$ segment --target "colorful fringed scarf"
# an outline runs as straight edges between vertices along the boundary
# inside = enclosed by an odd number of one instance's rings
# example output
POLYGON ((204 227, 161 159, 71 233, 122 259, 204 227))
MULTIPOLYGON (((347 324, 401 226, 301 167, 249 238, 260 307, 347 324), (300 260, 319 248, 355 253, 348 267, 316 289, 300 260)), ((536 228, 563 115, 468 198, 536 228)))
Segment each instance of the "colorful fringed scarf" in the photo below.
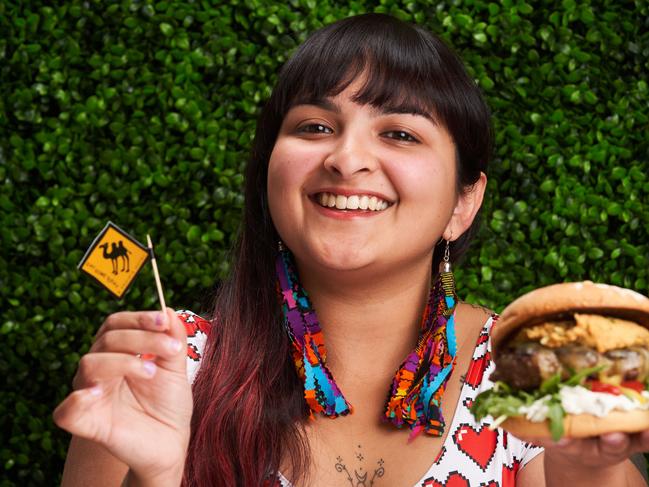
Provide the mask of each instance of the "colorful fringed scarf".
MULTIPOLYGON (((384 418, 400 428, 406 425, 411 429, 411 440, 422 431, 435 436, 442 436, 445 424, 441 410, 441 400, 447 383, 455 364, 456 344, 454 321, 454 312, 457 300, 452 272, 440 272, 432 287, 422 319, 419 339, 416 349, 410 353, 394 376, 384 418)), ((305 398, 312 413, 320 413, 333 418, 351 413, 352 408, 339 389, 326 365, 326 352, 319 322, 305 290, 301 287, 292 257, 288 250, 281 250, 276 261, 276 268, 285 327, 293 345, 293 356, 298 373, 304 382, 305 398)))
POLYGON ((411 428, 411 440, 423 430, 430 435, 439 436, 443 434, 445 424, 441 409, 441 400, 454 367, 457 350, 454 321, 454 312, 457 301, 453 274, 449 272, 440 272, 433 286, 423 315, 417 347, 404 361, 394 377, 385 415, 387 419, 400 428, 405 424, 411 428))
POLYGON ((281 296, 285 327, 293 345, 293 356, 298 374, 304 382, 306 400, 312 413, 320 413, 333 418, 351 413, 351 408, 339 389, 326 365, 326 352, 321 329, 315 311, 312 307, 306 292, 299 283, 298 276, 289 251, 281 250, 276 261, 276 268, 281 296))

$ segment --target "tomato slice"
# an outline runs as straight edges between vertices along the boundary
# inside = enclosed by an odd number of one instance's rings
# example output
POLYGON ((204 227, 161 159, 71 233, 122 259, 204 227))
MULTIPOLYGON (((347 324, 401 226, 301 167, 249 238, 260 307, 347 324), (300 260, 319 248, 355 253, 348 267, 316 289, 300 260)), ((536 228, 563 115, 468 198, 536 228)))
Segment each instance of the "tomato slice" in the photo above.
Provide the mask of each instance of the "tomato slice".
POLYGON ((622 393, 619 387, 614 385, 605 383, 595 380, 591 380, 587 382, 590 387, 590 390, 594 392, 600 392, 607 393, 615 395, 621 395, 622 393))
POLYGON ((639 393, 640 393, 645 389, 643 384, 639 381, 625 381, 621 383, 621 386, 630 389, 634 390, 639 393))

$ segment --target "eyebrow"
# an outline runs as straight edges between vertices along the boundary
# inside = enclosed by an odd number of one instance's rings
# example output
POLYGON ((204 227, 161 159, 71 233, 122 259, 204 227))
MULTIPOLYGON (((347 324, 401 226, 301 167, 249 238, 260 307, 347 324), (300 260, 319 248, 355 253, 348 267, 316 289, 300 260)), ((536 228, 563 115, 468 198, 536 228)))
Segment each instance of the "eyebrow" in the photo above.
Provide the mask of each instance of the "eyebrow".
MULTIPOLYGON (((436 125, 439 124, 432 114, 415 105, 408 103, 404 103, 402 104, 390 104, 380 107, 371 106, 376 112, 376 116, 381 115, 402 114, 415 115, 424 117, 436 125)), ((292 106, 292 108, 302 105, 311 105, 336 114, 340 114, 341 110, 340 106, 328 98, 306 98, 304 99, 298 99, 292 106)))
POLYGON ((340 115, 341 111, 340 106, 335 103, 328 98, 305 98, 303 99, 299 99, 294 102, 291 107, 292 108, 299 106, 306 105, 316 106, 317 107, 340 115))
POLYGON ((422 116, 432 122, 433 124, 438 125, 437 121, 429 111, 422 110, 419 106, 406 103, 407 104, 400 104, 390 105, 377 109, 383 114, 406 114, 422 116))

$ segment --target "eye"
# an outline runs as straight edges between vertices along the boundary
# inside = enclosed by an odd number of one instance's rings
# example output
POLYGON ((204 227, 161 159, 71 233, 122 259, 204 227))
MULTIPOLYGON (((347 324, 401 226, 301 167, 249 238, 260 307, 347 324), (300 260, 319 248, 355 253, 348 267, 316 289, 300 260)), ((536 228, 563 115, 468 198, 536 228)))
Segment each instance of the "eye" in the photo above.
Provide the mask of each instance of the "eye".
POLYGON ((299 133, 316 134, 330 134, 334 131, 329 127, 325 125, 318 123, 312 123, 310 124, 306 124, 299 127, 298 130, 299 133))
POLYGON ((383 133, 382 135, 391 139, 401 142, 406 142, 419 143, 419 140, 412 135, 408 132, 401 130, 395 130, 389 131, 383 133))

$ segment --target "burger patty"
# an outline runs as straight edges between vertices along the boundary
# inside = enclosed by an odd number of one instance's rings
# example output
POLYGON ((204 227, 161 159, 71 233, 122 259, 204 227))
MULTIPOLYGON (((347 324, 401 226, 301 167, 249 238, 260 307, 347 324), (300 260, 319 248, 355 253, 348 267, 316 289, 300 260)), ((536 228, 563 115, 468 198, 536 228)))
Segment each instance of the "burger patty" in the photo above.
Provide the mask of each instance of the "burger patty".
POLYGON ((641 347, 631 347, 624 349, 616 349, 601 353, 592 348, 581 345, 568 345, 557 348, 546 347, 537 342, 516 342, 501 352, 495 360, 496 369, 489 379, 504 382, 517 389, 530 390, 538 388, 544 380, 558 373, 565 379, 569 378, 575 372, 602 364, 607 366, 597 375, 605 377, 620 377, 622 381, 630 380, 645 381, 649 375, 649 350, 641 347))

